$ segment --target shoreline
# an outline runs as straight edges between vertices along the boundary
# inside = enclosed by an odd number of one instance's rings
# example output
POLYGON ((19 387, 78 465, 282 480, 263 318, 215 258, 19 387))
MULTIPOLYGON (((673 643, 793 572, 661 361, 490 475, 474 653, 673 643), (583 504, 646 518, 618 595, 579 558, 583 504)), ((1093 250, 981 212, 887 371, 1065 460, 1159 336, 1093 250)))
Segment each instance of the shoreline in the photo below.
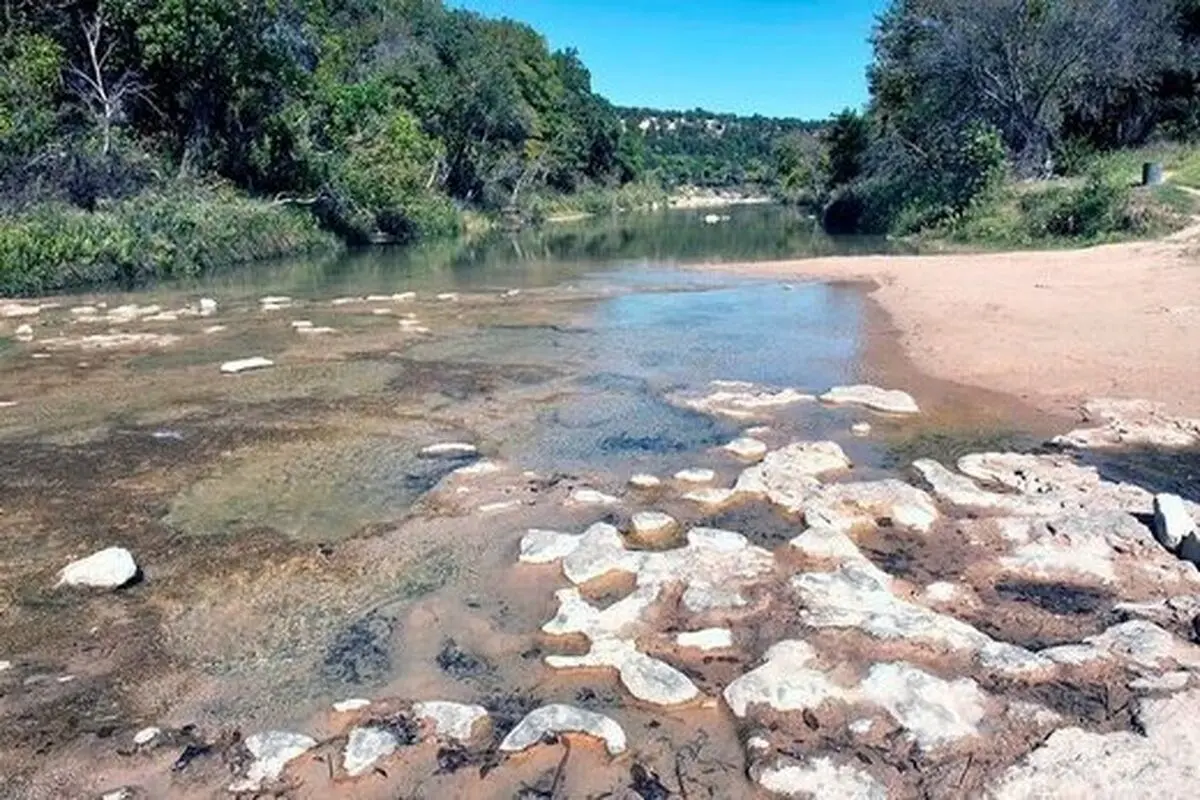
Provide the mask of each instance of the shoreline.
POLYGON ((845 256, 810 259, 683 265, 687 268, 752 277, 863 283, 892 324, 874 327, 869 336, 894 338, 915 367, 933 378, 1009 395, 1043 413, 1058 417, 1074 414, 1086 400, 1099 397, 1137 398, 1163 402, 1172 413, 1200 414, 1200 359, 1196 355, 1200 331, 1200 228, 1192 228, 1166 239, 1105 245, 1086 249, 968 254, 845 256))

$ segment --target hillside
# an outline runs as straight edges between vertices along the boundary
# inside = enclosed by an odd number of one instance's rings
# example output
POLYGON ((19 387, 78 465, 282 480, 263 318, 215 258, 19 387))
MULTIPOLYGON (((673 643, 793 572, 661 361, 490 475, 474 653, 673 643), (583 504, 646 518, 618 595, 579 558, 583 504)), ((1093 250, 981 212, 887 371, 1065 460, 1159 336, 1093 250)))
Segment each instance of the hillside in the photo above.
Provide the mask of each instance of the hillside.
POLYGON ((631 134, 640 134, 641 164, 646 171, 653 173, 669 187, 687 184, 706 187, 723 187, 743 185, 765 185, 773 182, 776 169, 776 146, 781 139, 793 134, 814 133, 824 126, 825 122, 716 113, 703 110, 679 111, 626 107, 615 109, 625 131, 631 134))

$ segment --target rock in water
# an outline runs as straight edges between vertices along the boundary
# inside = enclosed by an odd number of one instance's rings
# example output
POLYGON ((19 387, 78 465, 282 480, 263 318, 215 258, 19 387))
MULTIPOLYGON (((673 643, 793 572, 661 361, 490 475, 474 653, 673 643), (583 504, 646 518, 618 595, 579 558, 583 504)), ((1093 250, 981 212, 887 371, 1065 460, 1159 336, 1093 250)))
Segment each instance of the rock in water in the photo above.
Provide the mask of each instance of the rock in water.
POLYGON ((764 457, 768 451, 767 445, 760 440, 749 437, 743 437, 734 440, 726 445, 724 449, 736 457, 748 461, 757 461, 764 457))
POLYGON ((732 632, 726 628, 710 628, 699 631, 679 633, 676 638, 676 642, 680 647, 691 648, 703 651, 721 650, 732 647, 733 643, 732 632))
POLYGON ((886 800, 888 795, 885 787, 864 771, 852 766, 836 764, 826 756, 809 760, 802 764, 778 763, 759 772, 757 782, 770 792, 787 797, 811 797, 823 800, 886 800))
POLYGON ((131 582, 137 575, 139 570, 130 552, 124 548, 112 547, 70 564, 60 572, 59 585, 80 586, 94 588, 117 589, 131 582))
POLYGON ((478 449, 472 444, 460 442, 448 442, 430 445, 420 451, 421 456, 427 458, 448 458, 452 459, 472 457, 478 454, 478 449))
POLYGON ((605 744, 610 755, 618 755, 626 750, 626 736, 620 725, 607 716, 563 704, 552 704, 537 709, 530 713, 505 737, 498 748, 503 752, 518 752, 538 744, 545 736, 566 733, 582 733, 601 739, 605 744))
POLYGON ((670 515, 660 512, 649 511, 633 514, 630 537, 636 544, 652 546, 663 544, 671 540, 678 528, 678 522, 670 515))
POLYGON ((1196 523, 1189 514, 1181 498, 1176 495, 1160 494, 1154 497, 1154 533, 1157 540, 1165 547, 1173 552, 1179 549, 1185 538, 1196 535, 1197 529, 1196 523))
POLYGON ((919 414, 919 407, 913 398, 907 393, 897 390, 887 390, 869 385, 855 385, 857 386, 835 387, 819 398, 824 402, 834 404, 847 404, 860 405, 879 412, 898 414, 919 414))
POLYGON ((629 484, 635 488, 645 490, 656 488, 661 486, 661 481, 657 476, 646 474, 635 474, 629 480, 629 484))
POLYGON ((223 363, 220 369, 223 374, 235 375, 244 372, 268 368, 274 366, 274 362, 268 359, 261 357, 252 357, 250 358, 235 360, 223 363))
POLYGON ((377 761, 394 753, 398 746, 397 737, 389 731, 377 728, 355 728, 350 732, 343 759, 343 767, 349 776, 358 777, 371 769, 377 761))
POLYGON ((231 792, 253 792, 260 789, 264 781, 277 780, 288 763, 316 746, 317 742, 308 736, 287 732, 274 731, 248 736, 244 744, 255 760, 250 766, 244 779, 236 782, 229 787, 231 792))

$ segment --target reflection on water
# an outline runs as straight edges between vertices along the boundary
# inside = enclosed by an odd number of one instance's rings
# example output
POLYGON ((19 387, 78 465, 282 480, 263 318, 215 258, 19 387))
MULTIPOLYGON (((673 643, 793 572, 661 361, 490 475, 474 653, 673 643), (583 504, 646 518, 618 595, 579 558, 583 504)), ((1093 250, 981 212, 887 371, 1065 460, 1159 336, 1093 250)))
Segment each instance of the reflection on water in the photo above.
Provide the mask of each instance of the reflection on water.
POLYGON ((796 210, 766 204, 718 210, 730 220, 710 225, 704 221, 710 210, 678 210, 594 218, 571 223, 554 224, 516 234, 494 232, 485 236, 434 242, 409 248, 378 248, 316 261, 289 262, 233 271, 209 277, 200 285, 212 289, 283 292, 301 296, 332 292, 354 294, 397 290, 398 282, 405 282, 407 289, 432 291, 545 286, 581 279, 593 270, 625 264, 719 262, 887 252, 895 246, 879 238, 831 237, 823 233, 813 219, 796 210))

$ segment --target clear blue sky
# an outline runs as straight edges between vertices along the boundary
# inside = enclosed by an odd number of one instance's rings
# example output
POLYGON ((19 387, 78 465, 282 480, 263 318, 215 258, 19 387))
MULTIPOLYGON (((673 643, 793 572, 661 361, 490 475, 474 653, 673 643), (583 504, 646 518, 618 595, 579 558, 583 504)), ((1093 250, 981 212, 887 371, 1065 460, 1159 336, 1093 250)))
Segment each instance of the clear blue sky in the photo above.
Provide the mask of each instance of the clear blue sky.
POLYGON ((452 5, 527 22, 544 34, 553 48, 576 47, 592 73, 594 88, 617 104, 679 109, 701 108, 738 113, 823 118, 847 106, 860 107, 867 99, 864 71, 870 59, 869 35, 876 15, 883 9, 887 0, 449 0, 452 5))

